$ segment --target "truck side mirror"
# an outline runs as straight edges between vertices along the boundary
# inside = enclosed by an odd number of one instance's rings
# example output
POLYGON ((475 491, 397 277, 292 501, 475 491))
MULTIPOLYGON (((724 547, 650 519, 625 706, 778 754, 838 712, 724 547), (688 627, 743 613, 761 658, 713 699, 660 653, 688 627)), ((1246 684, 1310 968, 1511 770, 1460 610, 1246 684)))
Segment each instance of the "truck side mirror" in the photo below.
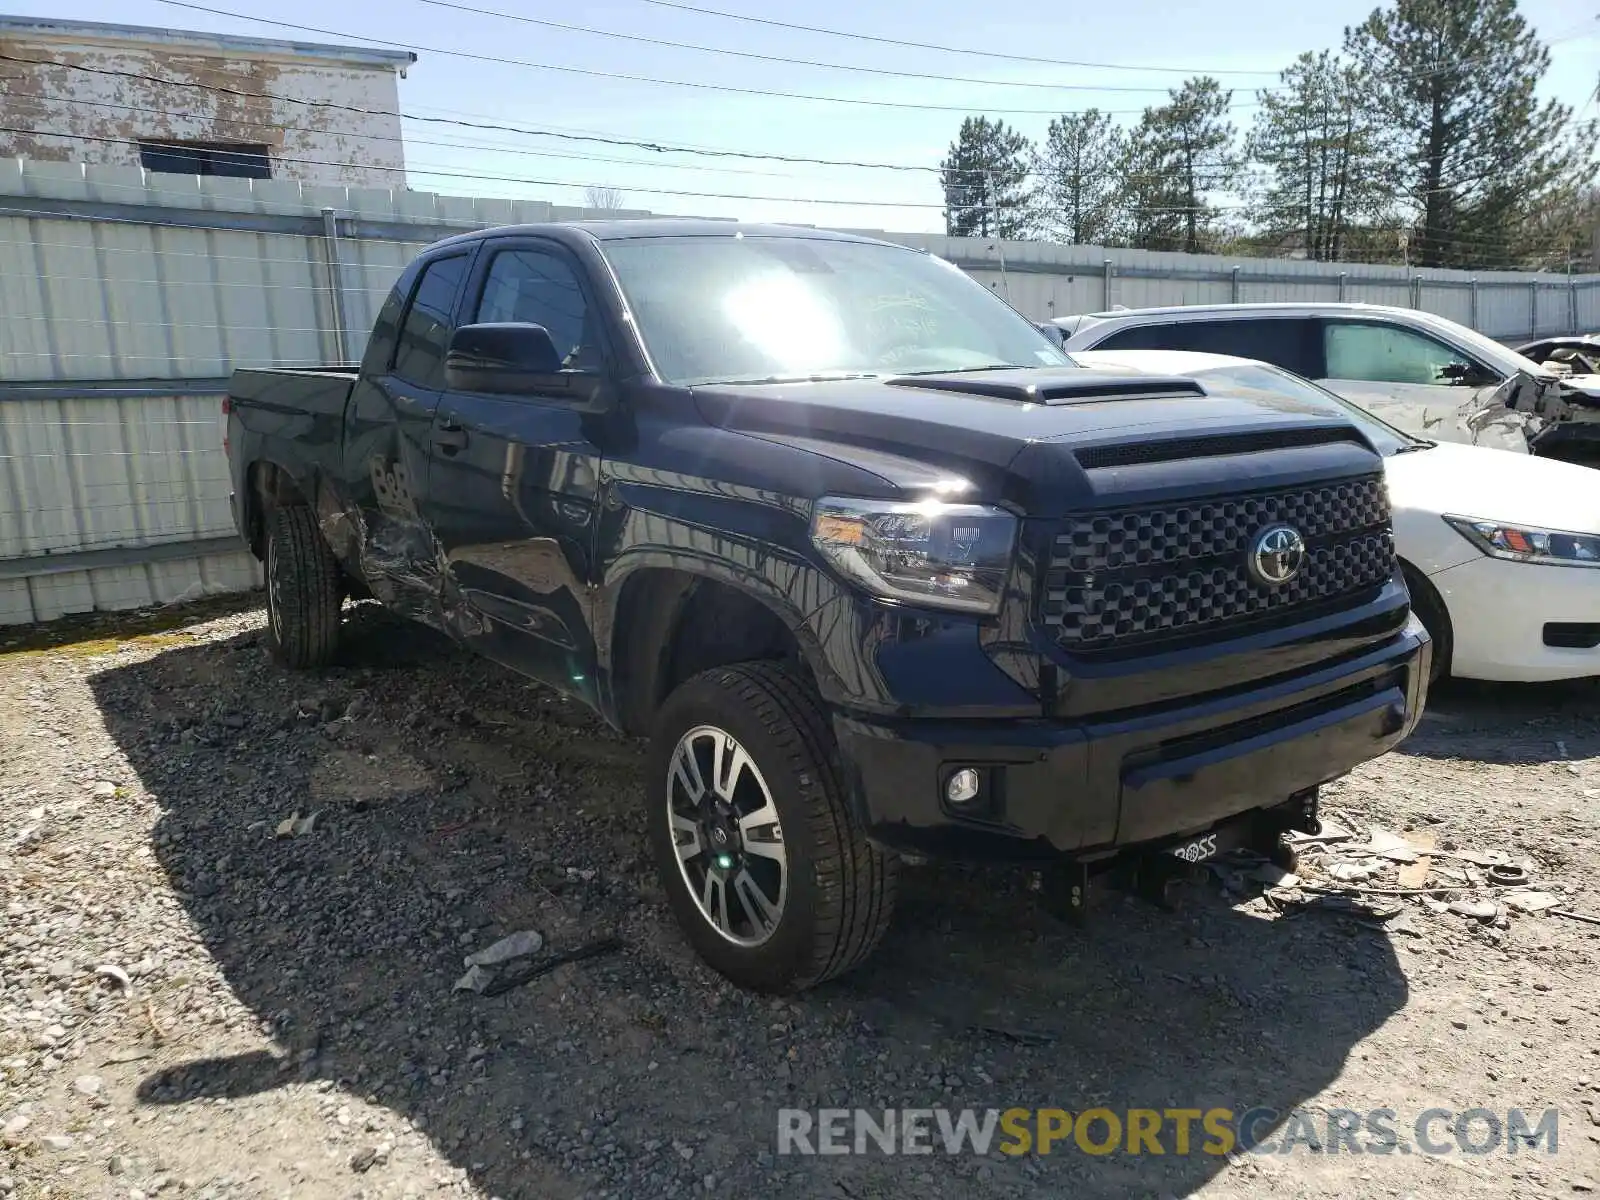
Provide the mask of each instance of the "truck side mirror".
POLYGON ((445 359, 445 383, 450 390, 504 394, 547 395, 588 402, 593 399, 602 378, 595 372, 564 369, 562 357, 546 327, 521 321, 466 325, 454 330, 445 359))

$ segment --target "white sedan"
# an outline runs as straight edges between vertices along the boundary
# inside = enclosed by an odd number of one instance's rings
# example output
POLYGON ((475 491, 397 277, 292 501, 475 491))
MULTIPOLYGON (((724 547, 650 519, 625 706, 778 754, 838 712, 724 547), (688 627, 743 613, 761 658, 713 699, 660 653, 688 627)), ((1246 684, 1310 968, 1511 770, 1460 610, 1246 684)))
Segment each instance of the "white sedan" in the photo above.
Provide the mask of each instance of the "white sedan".
POLYGON ((1600 676, 1600 473, 1591 468, 1489 448, 1424 441, 1401 432, 1311 382, 1279 368, 1251 360, 1182 350, 1071 351, 1071 357, 1085 367, 1127 369, 1195 378, 1202 384, 1293 397, 1338 410, 1359 427, 1384 457, 1397 547, 1416 612, 1435 640, 1435 673, 1487 680, 1534 682, 1600 676))

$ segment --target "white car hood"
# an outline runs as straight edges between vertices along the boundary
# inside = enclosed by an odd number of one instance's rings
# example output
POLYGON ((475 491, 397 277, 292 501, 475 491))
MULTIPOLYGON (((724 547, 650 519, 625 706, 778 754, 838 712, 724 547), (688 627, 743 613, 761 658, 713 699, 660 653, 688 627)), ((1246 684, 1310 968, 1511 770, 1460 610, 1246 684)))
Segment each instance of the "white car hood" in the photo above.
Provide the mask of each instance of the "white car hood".
POLYGON ((1571 389, 1590 397, 1600 398, 1600 375, 1588 374, 1572 375, 1562 377, 1562 383, 1571 389))
POLYGON ((1579 533, 1600 533, 1600 470, 1501 450, 1439 442, 1433 448, 1389 457, 1385 461, 1391 504, 1396 508, 1504 522, 1579 533))

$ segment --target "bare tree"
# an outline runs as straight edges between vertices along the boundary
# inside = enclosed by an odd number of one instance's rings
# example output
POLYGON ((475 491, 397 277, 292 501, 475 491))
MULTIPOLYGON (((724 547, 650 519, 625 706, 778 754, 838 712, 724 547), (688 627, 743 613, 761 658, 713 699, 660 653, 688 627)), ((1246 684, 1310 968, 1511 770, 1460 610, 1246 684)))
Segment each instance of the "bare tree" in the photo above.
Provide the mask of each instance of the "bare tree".
POLYGON ((589 186, 585 190, 585 207, 593 210, 614 211, 622 209, 624 205, 624 195, 619 189, 608 187, 589 186))

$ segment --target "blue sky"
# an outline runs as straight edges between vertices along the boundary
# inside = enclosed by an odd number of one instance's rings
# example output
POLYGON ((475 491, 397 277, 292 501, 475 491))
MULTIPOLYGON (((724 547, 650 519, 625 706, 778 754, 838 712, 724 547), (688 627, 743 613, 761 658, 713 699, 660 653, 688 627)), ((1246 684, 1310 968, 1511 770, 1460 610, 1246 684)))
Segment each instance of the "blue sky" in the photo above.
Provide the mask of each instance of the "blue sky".
MULTIPOLYGON (((582 7, 525 0, 460 0, 474 7, 624 33, 774 56, 934 75, 932 80, 883 77, 824 67, 781 64, 627 41, 434 7, 421 0, 279 0, 269 8, 234 0, 201 0, 210 6, 417 48, 420 60, 400 84, 401 108, 411 113, 703 147, 926 166, 937 165, 965 112, 1045 111, 1004 116, 1029 136, 1042 137, 1050 113, 1096 106, 1131 119, 1189 73, 1216 72, 1234 90, 1235 124, 1248 127, 1255 92, 1302 51, 1338 46, 1344 27, 1365 18, 1374 0, 1325 0, 1315 6, 1236 0, 1132 0, 1064 5, 927 0, 915 5, 874 0, 685 0, 703 7, 874 35, 1051 59, 1130 64, 1169 71, 1049 66, 870 44, 659 7, 642 0, 605 0, 582 7), (596 71, 878 102, 876 106, 774 98, 600 78, 450 56, 446 49, 596 71), (925 111, 893 105, 948 106, 952 111, 925 111), (984 82, 951 82, 950 73, 984 82)), ((515 196, 581 204, 584 184, 616 187, 629 208, 906 231, 942 229, 937 175, 705 158, 408 121, 406 128, 412 187, 456 194, 515 196), (565 187, 516 180, 571 181, 565 187), (734 199, 666 191, 774 199, 734 199)), ((1600 25, 1593 0, 1524 0, 1521 9, 1552 48, 1546 92, 1580 108, 1588 102, 1600 73, 1600 25)), ((188 10, 154 0, 10 0, 15 13, 328 41, 345 39, 188 10)))

